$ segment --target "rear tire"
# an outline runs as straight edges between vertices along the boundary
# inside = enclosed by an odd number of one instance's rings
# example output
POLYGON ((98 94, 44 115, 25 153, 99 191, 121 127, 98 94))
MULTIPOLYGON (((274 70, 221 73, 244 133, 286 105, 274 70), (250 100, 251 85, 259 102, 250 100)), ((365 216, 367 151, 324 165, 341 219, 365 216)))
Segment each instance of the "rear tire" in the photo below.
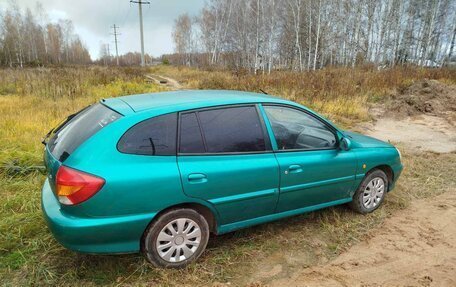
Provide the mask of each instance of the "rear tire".
POLYGON ((171 210, 162 215, 148 227, 143 237, 143 252, 148 261, 156 267, 161 267, 182 268, 199 258, 206 248, 209 237, 209 226, 205 218, 195 210, 182 208, 171 210))
POLYGON ((352 202, 349 203, 349 206, 355 211, 359 213, 364 214, 370 213, 377 209, 383 202, 385 197, 388 190, 388 179, 386 175, 382 170, 377 169, 368 173, 364 178, 354 195, 352 202))

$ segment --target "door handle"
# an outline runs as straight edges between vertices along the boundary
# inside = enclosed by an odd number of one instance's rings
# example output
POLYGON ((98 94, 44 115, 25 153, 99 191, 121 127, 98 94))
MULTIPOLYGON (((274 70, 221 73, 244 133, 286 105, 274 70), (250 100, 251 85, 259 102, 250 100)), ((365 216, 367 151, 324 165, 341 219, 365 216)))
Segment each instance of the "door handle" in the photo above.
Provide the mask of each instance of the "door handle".
POLYGON ((199 173, 193 173, 188 175, 188 181, 191 183, 202 183, 207 182, 207 176, 205 174, 199 173))
POLYGON ((288 172, 291 173, 299 173, 303 171, 302 167, 300 166, 302 165, 292 164, 294 165, 290 165, 288 168, 288 172))

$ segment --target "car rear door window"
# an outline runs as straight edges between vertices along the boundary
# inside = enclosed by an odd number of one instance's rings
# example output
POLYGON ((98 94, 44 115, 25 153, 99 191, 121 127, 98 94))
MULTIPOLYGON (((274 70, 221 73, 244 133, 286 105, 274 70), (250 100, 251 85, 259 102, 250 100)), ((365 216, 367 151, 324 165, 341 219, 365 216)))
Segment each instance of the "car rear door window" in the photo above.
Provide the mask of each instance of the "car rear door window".
POLYGON ((266 143, 265 136, 263 132, 263 127, 255 107, 253 106, 234 107, 215 109, 200 111, 197 113, 201 127, 206 148, 206 152, 210 153, 255 152, 266 151, 266 143))
POLYGON ((71 153, 90 137, 103 128, 121 117, 120 114, 99 103, 98 103, 84 109, 70 118, 54 130, 48 143, 49 151, 62 163, 71 153))
POLYGON ((119 151, 124 153, 142 155, 156 155, 160 156, 169 155, 176 155, 176 149, 177 119, 177 114, 173 113, 155 117, 141 122, 129 129, 120 139, 117 146, 119 151))

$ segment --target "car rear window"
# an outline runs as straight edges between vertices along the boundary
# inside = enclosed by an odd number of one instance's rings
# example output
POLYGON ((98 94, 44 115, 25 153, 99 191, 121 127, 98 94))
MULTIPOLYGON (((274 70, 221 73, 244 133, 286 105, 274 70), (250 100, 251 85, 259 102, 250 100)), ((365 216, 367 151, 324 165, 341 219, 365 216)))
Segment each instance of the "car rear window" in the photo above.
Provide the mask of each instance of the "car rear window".
POLYGON ((48 147, 51 153, 62 163, 71 153, 90 137, 103 128, 121 117, 120 114, 99 103, 97 103, 85 109, 78 113, 68 121, 57 129, 52 136, 48 144, 48 147))

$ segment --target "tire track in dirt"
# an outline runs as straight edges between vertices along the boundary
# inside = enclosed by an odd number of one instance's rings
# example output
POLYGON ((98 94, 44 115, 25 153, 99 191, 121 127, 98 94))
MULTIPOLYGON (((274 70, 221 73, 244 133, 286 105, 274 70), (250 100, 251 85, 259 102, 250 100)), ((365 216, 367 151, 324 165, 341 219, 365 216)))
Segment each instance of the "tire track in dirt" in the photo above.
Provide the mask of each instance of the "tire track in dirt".
POLYGON ((456 286, 456 189, 439 196, 416 201, 412 203, 410 207, 396 214, 384 222, 381 227, 372 231, 365 241, 352 247, 334 260, 325 264, 299 270, 287 277, 278 279, 268 283, 268 286, 456 286))
POLYGON ((174 90, 179 90, 183 89, 183 87, 177 80, 161 75, 152 74, 148 74, 144 76, 150 81, 152 81, 160 85, 164 85, 174 90))

